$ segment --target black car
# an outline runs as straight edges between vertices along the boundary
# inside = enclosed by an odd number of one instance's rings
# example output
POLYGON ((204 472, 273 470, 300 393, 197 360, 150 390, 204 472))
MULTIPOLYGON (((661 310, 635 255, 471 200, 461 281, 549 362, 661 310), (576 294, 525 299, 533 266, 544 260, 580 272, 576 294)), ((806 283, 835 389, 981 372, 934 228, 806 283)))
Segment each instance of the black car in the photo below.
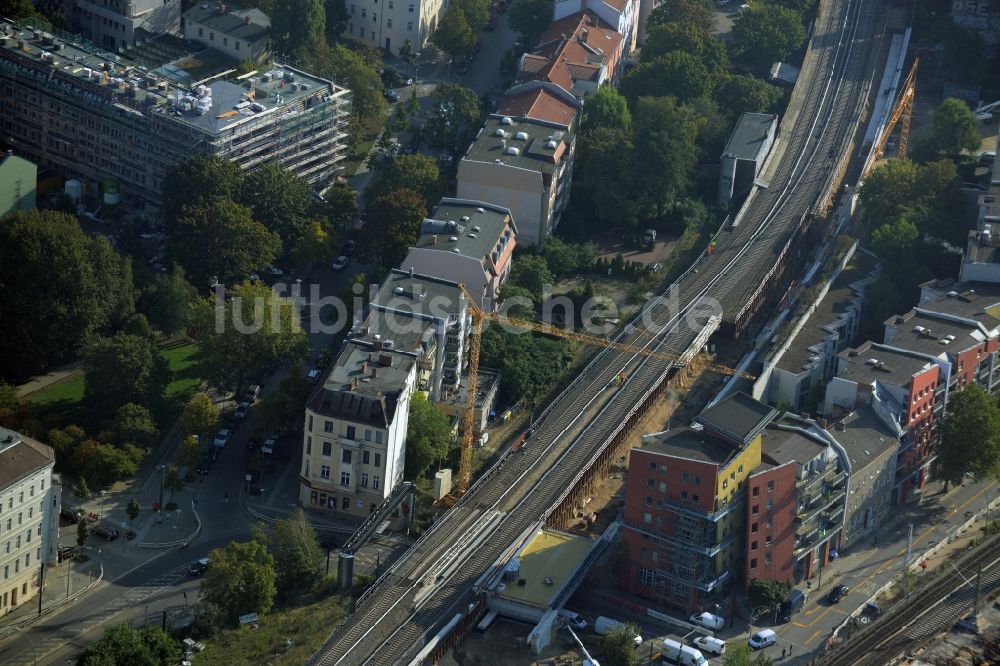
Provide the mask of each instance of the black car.
POLYGON ((849 587, 844 585, 838 585, 833 588, 828 595, 828 600, 831 604, 835 604, 842 600, 850 591, 849 587))
POLYGON ((82 514, 79 509, 67 508, 65 507, 60 510, 60 517, 71 524, 79 523, 82 518, 82 514))
POLYGON ((204 574, 209 565, 209 558, 203 558, 194 562, 187 568, 190 575, 196 576, 204 574))
POLYGON ((386 99, 391 103, 397 103, 400 99, 400 95, 395 91, 390 88, 383 90, 383 94, 386 99))
POLYGON ((351 257, 357 245, 356 241, 352 240, 347 240, 341 250, 340 254, 344 256, 351 257))
POLYGON ((119 531, 116 529, 107 527, 102 525, 97 527, 93 531, 94 534, 110 541, 116 540, 119 536, 119 531))
POLYGON ((251 452, 256 451, 259 447, 260 443, 260 439, 256 437, 250 437, 247 442, 247 450, 251 452))

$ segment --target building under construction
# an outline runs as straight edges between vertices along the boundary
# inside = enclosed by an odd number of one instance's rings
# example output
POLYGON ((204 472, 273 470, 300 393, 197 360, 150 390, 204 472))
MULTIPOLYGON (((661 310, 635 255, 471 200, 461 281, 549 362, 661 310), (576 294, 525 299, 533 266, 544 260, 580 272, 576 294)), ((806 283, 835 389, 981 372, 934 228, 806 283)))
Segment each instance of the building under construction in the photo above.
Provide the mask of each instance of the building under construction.
POLYGON ((182 68, 170 66, 156 68, 99 50, 87 43, 53 35, 16 22, 0 21, 0 113, 3 141, 17 153, 80 183, 82 195, 104 195, 105 201, 156 214, 161 207, 163 182, 170 165, 198 154, 223 155, 247 171, 265 163, 276 163, 319 187, 332 180, 341 170, 345 156, 352 95, 345 87, 275 62, 265 70, 237 76, 234 69, 197 80, 182 68))

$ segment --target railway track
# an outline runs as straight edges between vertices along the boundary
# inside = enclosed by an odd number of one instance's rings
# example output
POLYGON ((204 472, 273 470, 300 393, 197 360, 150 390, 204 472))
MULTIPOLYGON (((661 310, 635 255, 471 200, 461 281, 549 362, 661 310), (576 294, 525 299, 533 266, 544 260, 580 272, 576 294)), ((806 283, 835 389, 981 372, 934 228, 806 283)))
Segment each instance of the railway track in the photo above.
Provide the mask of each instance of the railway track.
MULTIPOLYGON (((311 661, 315 664, 404 664, 419 650, 430 633, 472 598, 470 590, 475 581, 496 562, 524 531, 547 514, 671 372, 672 364, 637 354, 603 350, 535 422, 525 450, 502 459, 372 587, 346 622, 337 629, 311 661), (455 559, 455 546, 483 528, 483 515, 501 511, 503 518, 490 524, 488 537, 456 565, 429 581, 429 571, 444 557, 455 559), (628 379, 616 392, 607 388, 613 377, 624 371, 628 379)), ((678 280, 680 309, 671 312, 669 300, 653 302, 617 339, 679 355, 690 348, 704 323, 689 326, 688 315, 697 311, 720 313, 709 302, 748 278, 746 269, 767 253, 758 245, 789 234, 804 210, 819 196, 820 182, 830 175, 821 168, 829 147, 842 139, 851 120, 850 105, 858 106, 865 58, 854 58, 856 43, 870 37, 874 12, 871 0, 833 0, 818 23, 815 39, 825 42, 815 52, 815 74, 810 80, 796 127, 786 129, 788 146, 770 187, 745 216, 741 226, 726 235, 714 256, 705 258, 678 280)))
POLYGON ((982 544, 970 555, 946 570, 928 586, 912 593, 896 605, 896 612, 887 612, 879 621, 843 642, 819 662, 822 666, 888 665, 912 648, 922 644, 939 632, 950 627, 971 610, 975 595, 975 582, 980 565, 983 569, 980 584, 980 597, 988 597, 1000 588, 1000 537, 995 536, 982 544))

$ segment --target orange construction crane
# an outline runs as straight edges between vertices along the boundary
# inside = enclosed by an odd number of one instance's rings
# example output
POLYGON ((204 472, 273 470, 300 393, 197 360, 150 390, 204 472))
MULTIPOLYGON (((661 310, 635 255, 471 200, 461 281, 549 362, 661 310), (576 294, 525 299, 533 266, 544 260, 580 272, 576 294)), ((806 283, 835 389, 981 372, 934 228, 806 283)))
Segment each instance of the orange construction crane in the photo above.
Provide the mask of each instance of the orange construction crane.
MULTIPOLYGON (((900 90, 887 123, 873 153, 876 159, 881 156, 890 137, 897 123, 902 122, 897 153, 898 158, 902 158, 906 156, 910 126, 915 99, 916 85, 916 74, 920 58, 916 58, 900 90)), ((868 166, 868 171, 873 166, 874 162, 868 166)))
MULTIPOLYGON (((550 324, 520 319, 481 310, 475 297, 471 295, 463 284, 458 284, 459 288, 464 295, 473 321, 469 344, 468 396, 463 416, 460 464, 457 483, 453 493, 455 500, 468 490, 471 478, 479 359, 483 320, 488 320, 504 325, 596 346, 647 356, 674 363, 678 363, 678 356, 621 342, 617 342, 596 336, 556 327, 550 324)), ((720 374, 755 380, 755 376, 719 364, 706 364, 705 368, 720 374)), ((612 381, 618 387, 625 382, 623 372, 612 381)))

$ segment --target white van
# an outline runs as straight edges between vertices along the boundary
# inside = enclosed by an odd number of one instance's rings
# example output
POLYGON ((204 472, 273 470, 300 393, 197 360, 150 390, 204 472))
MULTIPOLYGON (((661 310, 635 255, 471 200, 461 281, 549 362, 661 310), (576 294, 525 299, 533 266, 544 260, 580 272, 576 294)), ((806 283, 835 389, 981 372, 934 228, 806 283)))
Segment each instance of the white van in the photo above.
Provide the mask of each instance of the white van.
POLYGON ((694 624, 713 631, 718 631, 724 628, 725 624, 725 619, 719 616, 706 612, 690 615, 689 621, 694 624))
POLYGON ((748 640, 749 647, 753 649, 760 649, 768 647, 775 644, 776 640, 776 635, 774 631, 770 629, 763 629, 752 635, 748 640))
POLYGON ((725 652, 726 644, 724 640, 711 636, 700 636, 693 640, 694 645, 701 650, 717 655, 723 655, 725 652))
POLYGON ((661 656, 664 661, 670 664, 676 664, 680 666, 707 666, 708 663, 702 653, 696 649, 682 644, 672 639, 664 638, 662 641, 661 656))
MULTIPOLYGON (((618 627, 626 625, 625 623, 609 618, 601 616, 596 619, 594 626, 594 631, 600 635, 605 635, 612 630, 618 627)), ((634 638, 634 642, 636 646, 641 645, 643 641, 641 635, 636 634, 634 638)))

